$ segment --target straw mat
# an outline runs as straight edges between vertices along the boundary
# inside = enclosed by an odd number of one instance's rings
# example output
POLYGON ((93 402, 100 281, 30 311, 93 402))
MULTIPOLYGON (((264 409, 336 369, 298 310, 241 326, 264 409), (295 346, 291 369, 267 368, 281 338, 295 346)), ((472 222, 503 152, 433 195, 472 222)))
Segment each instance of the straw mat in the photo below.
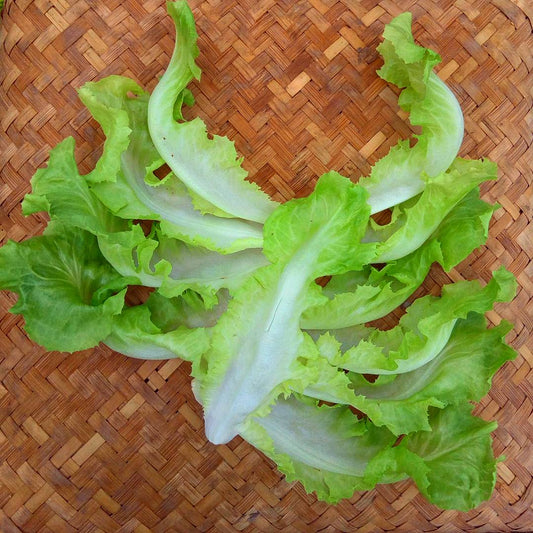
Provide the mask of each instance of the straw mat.
MULTIPOLYGON (((498 479, 493 499, 470 512, 442 511, 427 503, 410 481, 382 487, 332 506, 318 501, 298 484, 288 485, 270 461, 238 437, 225 446, 214 446, 205 440, 201 410, 190 391, 189 365, 178 360, 155 362, 133 361, 102 347, 72 355, 47 352, 27 339, 21 318, 7 313, 16 298, 3 292, 0 302, 0 524, 1 532, 188 532, 485 531, 531 531, 533 527, 533 445, 532 387, 533 273, 532 128, 533 8, 530 0, 364 0, 356 1, 192 0, 199 35, 201 82, 191 85, 197 103, 187 116, 201 115, 211 132, 233 138, 252 179, 278 201, 309 194, 319 174, 332 169, 355 179, 368 173, 371 165, 411 131, 397 104, 397 92, 375 74, 381 63, 376 51, 385 23, 402 11, 412 10, 416 41, 439 52, 444 59, 438 70, 458 97, 465 115, 466 134, 460 155, 473 158, 487 157, 499 163, 500 180, 483 188, 483 198, 502 205, 493 218, 488 243, 448 274, 435 267, 417 295, 434 292, 450 280, 488 279, 491 271, 503 264, 517 276, 520 291, 512 304, 499 305, 487 316, 495 324, 505 317, 516 325, 508 340, 520 355, 497 372, 491 393, 478 405, 477 414, 500 423, 494 435, 495 452, 508 458, 498 466, 498 479)), ((70 134, 76 138, 76 158, 83 173, 90 171, 101 152, 103 134, 75 94, 82 83, 111 74, 129 75, 150 91, 169 60, 173 45, 173 28, 162 0, 58 0, 8 0, 1 15, 0 40, 0 238, 19 241, 43 231, 44 216, 22 217, 20 204, 35 170, 45 164, 49 149, 70 134)))

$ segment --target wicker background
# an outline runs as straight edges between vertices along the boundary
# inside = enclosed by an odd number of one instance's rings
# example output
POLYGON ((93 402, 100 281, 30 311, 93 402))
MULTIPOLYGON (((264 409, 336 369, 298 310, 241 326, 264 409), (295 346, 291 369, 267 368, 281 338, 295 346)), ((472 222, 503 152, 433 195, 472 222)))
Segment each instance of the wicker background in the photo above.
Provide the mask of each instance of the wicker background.
MULTIPOLYGON (((218 448, 205 441, 200 409, 190 391, 187 363, 133 361, 102 348, 71 355, 45 352, 25 337, 22 320, 7 313, 15 297, 3 292, 0 302, 0 526, 2 532, 136 531, 288 532, 381 531, 531 531, 533 527, 533 448, 532 383, 533 277, 532 126, 533 8, 530 0, 376 0, 192 1, 198 27, 202 81, 192 86, 198 103, 188 114, 200 114, 212 132, 233 138, 253 179, 279 201, 310 193, 317 176, 331 168, 354 178, 368 173, 369 165, 385 154, 391 145, 411 132, 396 104, 396 92, 374 74, 380 63, 375 50, 386 22, 404 10, 413 11, 415 38, 444 56, 439 72, 454 90, 465 112, 466 134, 461 156, 488 157, 499 163, 501 180, 483 189, 485 199, 502 204, 493 221, 488 244, 448 275, 435 268, 419 293, 438 290, 440 284, 463 278, 488 278, 489 272, 503 263, 516 274, 521 289, 512 305, 500 305, 489 316, 494 323, 504 317, 516 323, 509 340, 520 355, 497 374, 491 391, 478 408, 480 416, 496 419, 495 451, 506 455, 492 500, 469 513, 442 511, 427 503, 410 481, 382 487, 331 507, 306 494, 299 484, 287 485, 272 463, 240 439, 218 448)), ((1 17, 0 82, 0 238, 19 240, 42 231, 44 217, 22 218, 20 204, 35 170, 46 162, 48 150, 67 135, 76 137, 78 162, 85 173, 95 164, 103 135, 76 97, 76 88, 86 81, 110 74, 128 74, 150 90, 167 63, 173 44, 173 31, 162 1, 8 0, 1 17)))

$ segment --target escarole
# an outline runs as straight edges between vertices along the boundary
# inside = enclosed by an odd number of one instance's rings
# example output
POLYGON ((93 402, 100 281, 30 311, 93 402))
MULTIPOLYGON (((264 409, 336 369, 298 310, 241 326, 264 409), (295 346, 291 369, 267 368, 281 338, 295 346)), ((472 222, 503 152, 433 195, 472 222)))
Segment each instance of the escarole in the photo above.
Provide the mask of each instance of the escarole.
POLYGON ((174 52, 166 71, 156 87, 150 99, 148 109, 148 123, 150 134, 156 148, 170 168, 190 189, 222 211, 234 217, 263 223, 277 205, 254 184, 245 180, 246 174, 236 153, 233 143, 226 138, 214 135, 212 139, 208 138, 205 124, 198 118, 188 122, 175 122, 174 117, 174 109, 176 100, 193 77, 200 78, 200 70, 194 62, 199 52, 196 44, 197 36, 193 16, 187 5, 182 3, 169 3, 168 10, 176 26, 176 40, 174 52))
POLYGON ((235 436, 248 415, 274 399, 284 382, 305 380, 306 368, 299 368, 298 353, 305 338, 299 327, 299 318, 309 297, 306 293, 311 282, 318 276, 337 273, 362 266, 375 254, 374 245, 362 243, 354 250, 353 242, 360 242, 369 217, 365 189, 332 172, 319 179, 315 190, 309 197, 288 202, 278 207, 267 221, 265 227, 265 254, 273 264, 258 271, 235 292, 226 312, 213 329, 210 348, 203 357, 203 368, 195 374, 197 381, 196 391, 205 408, 206 432, 209 439, 216 443, 226 442, 235 436))
POLYGON ((422 127, 422 134, 416 137, 416 144, 411 148, 408 141, 401 141, 383 158, 375 164, 369 177, 361 181, 369 193, 369 201, 372 213, 378 212, 407 200, 423 191, 425 184, 424 175, 430 179, 447 170, 457 155, 462 142, 464 129, 463 114, 455 96, 432 69, 441 61, 439 54, 415 44, 411 31, 411 13, 404 13, 395 18, 385 27, 383 43, 377 48, 384 60, 384 66, 377 72, 384 80, 403 89, 398 102, 402 109, 409 112, 409 118, 412 125, 422 127))
POLYGON ((100 157, 91 171, 82 176, 76 163, 74 139, 66 138, 51 150, 48 165, 36 171, 22 206, 25 215, 44 212, 50 220, 43 234, 20 242, 10 241, 0 248, 0 287, 18 294, 12 312, 23 315, 28 336, 49 350, 78 351, 102 344, 129 357, 153 360, 180 358, 190 363, 193 390, 204 411, 206 437, 220 445, 239 435, 276 462, 289 481, 297 480, 321 499, 333 503, 380 484, 412 478, 425 498, 441 508, 468 511, 490 497, 497 472, 490 434, 497 426, 472 415, 472 407, 488 392, 495 372, 516 354, 504 341, 512 326, 504 320, 492 328, 485 315, 513 298, 517 286, 513 276, 503 268, 479 274, 485 281, 461 280, 426 294, 421 286, 434 265, 448 272, 486 241, 495 206, 481 200, 482 184, 497 178, 497 166, 489 160, 470 160, 457 156, 463 136, 463 117, 456 97, 434 71, 441 57, 413 41, 410 13, 401 14, 385 26, 380 77, 401 89, 398 103, 421 133, 399 143, 356 183, 332 170, 317 179, 312 194, 278 205, 250 180, 231 139, 209 133, 201 118, 187 119, 183 107, 195 104, 188 82, 199 79, 197 35, 193 14, 184 0, 166 4, 177 33, 172 56, 152 95, 128 77, 113 75, 81 86, 78 96, 106 135, 100 157), (382 224, 372 215, 390 208, 390 222, 382 224), (386 330, 373 322, 389 315, 386 330))

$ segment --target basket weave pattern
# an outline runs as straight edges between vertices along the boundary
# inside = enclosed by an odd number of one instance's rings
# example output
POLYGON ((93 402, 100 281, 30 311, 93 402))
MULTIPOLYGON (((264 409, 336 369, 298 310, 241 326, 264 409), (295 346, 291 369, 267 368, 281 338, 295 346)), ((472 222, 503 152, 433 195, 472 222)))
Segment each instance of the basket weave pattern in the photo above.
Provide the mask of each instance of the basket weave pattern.
MULTIPOLYGON (((508 458, 498 466, 498 480, 492 500, 468 513, 440 510, 424 501, 411 481, 381 487, 333 507, 318 501, 298 484, 288 485, 271 462, 239 438, 224 446, 213 446, 205 440, 201 409, 190 392, 189 364, 179 361, 145 362, 126 358, 102 347, 72 355, 47 352, 27 339, 21 318, 8 313, 16 298, 4 292, 0 300, 0 532, 135 531, 287 532, 382 531, 530 531, 533 526, 533 369, 533 204, 532 31, 533 9, 527 0, 408 0, 212 1, 191 1, 198 27, 202 80, 191 85, 197 101, 187 116, 201 115, 211 132, 233 138, 251 178, 278 201, 309 194, 319 174, 333 169, 353 178, 368 174, 371 165, 411 131, 397 104, 397 93, 375 74, 381 63, 375 50, 386 22, 403 11, 412 11, 416 41, 439 52, 444 59, 437 71, 457 95, 465 116, 465 139, 459 155, 472 158, 487 157, 499 163, 500 179, 482 188, 484 199, 503 206, 495 213, 487 244, 448 274, 435 267, 415 296, 437 292, 442 284, 463 279, 488 279, 491 271, 503 264, 517 276, 520 291, 512 304, 499 305, 487 316, 495 324, 505 317, 516 325, 508 340, 519 355, 497 372, 491 393, 478 405, 477 414, 500 423, 494 435, 495 452, 508 458)), ((162 1, 8 0, 0 17, 0 239, 19 241, 43 231, 44 216, 22 217, 20 204, 35 170, 46 163, 49 149, 70 134, 76 138, 76 156, 82 174, 92 169, 101 152, 103 134, 75 94, 82 83, 111 74, 129 75, 150 91, 169 60, 173 45, 173 28, 162 1)))

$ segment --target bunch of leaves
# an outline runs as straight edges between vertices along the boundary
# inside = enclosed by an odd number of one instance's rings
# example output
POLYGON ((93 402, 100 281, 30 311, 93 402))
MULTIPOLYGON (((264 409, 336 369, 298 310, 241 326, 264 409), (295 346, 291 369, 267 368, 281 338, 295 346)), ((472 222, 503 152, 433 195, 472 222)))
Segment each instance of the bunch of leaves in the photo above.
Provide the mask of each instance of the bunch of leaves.
POLYGON ((414 301, 397 326, 387 332, 364 325, 400 307, 421 284, 435 262, 448 271, 486 241, 489 222, 496 207, 480 199, 479 184, 496 178, 496 166, 490 161, 457 158, 463 135, 463 115, 452 92, 433 70, 440 56, 414 43, 408 12, 388 23, 379 50, 385 62, 378 75, 402 89, 398 103, 422 133, 399 143, 356 184, 332 170, 319 178, 311 195, 278 205, 251 182, 229 138, 208 135, 201 119, 184 120, 182 106, 195 103, 187 83, 199 76, 197 38, 192 12, 184 1, 167 4, 176 28, 176 45, 170 64, 151 95, 127 77, 113 76, 83 85, 78 94, 106 135, 102 154, 93 171, 81 176, 74 157, 74 139, 68 138, 51 150, 48 166, 36 172, 22 207, 25 215, 46 211, 51 219, 43 235, 18 243, 10 241, 0 249, 0 286, 19 294, 12 312, 24 315, 27 335, 48 349, 73 352, 103 343, 127 356, 151 359, 182 358, 192 362, 193 389, 204 410, 206 435, 213 443, 223 444, 239 434, 274 460, 290 480, 298 480, 324 500, 334 502, 376 485, 411 477, 428 500, 441 507, 468 510, 489 498, 494 486, 497 459, 493 456, 490 433, 496 425, 471 415, 472 404, 488 392, 493 374, 515 354, 503 340, 511 325, 488 328, 484 315, 497 301, 510 301, 516 288, 513 276, 500 268, 486 285, 468 280, 443 287, 440 296, 425 296, 414 301), (126 305, 126 289, 135 284, 155 289, 143 304, 126 305), (379 226, 370 215, 391 208, 391 222, 379 226), (330 282, 323 287, 314 280, 329 275, 330 282))

